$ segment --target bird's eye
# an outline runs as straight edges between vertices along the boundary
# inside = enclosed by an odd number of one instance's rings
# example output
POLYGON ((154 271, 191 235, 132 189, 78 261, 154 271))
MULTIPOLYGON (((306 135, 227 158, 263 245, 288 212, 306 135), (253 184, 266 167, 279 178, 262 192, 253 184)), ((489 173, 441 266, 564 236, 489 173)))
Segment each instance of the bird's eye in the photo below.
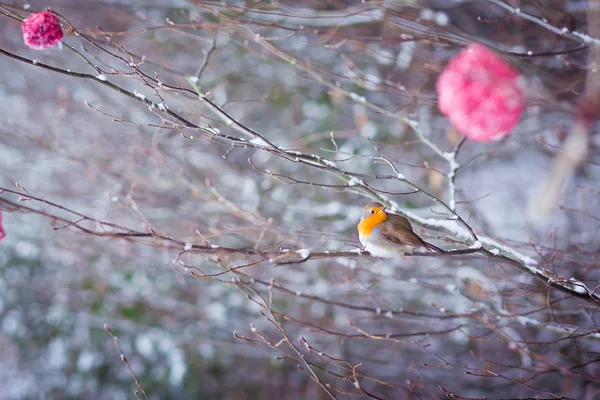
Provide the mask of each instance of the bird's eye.
POLYGON ((371 209, 370 212, 370 214, 374 214, 375 212, 375 210, 371 209))

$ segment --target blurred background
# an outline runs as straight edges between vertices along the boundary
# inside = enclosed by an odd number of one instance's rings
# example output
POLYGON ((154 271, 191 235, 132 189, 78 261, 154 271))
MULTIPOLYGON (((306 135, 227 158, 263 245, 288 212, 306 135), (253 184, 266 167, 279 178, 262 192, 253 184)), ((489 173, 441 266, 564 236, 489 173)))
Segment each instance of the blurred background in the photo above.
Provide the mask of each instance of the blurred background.
POLYGON ((597 86, 598 5, 597 1, 406 1, 138 2, 68 1, 0 2, 0 116, 0 207, 6 236, 0 250, 0 399, 127 399, 144 396, 131 371, 151 399, 191 399, 442 398, 559 398, 592 399, 600 397, 600 335, 597 298, 565 292, 532 276, 520 265, 537 266, 568 286, 571 277, 595 291, 600 280, 599 144, 595 97, 581 96, 597 86), (435 80, 449 59, 473 41, 485 44, 522 73, 527 103, 521 122, 509 138, 493 144, 464 143, 436 108, 435 80), (448 203, 455 192, 456 213, 477 233, 485 248, 505 255, 517 265, 474 254, 454 257, 409 257, 384 261, 350 252, 360 248, 356 228, 363 206, 374 198, 388 200, 410 215, 416 232, 442 248, 463 249, 476 243, 450 226, 452 214, 432 198, 448 203), (65 35, 62 47, 41 51, 29 50, 23 43, 19 19, 47 7, 61 14, 65 35), (560 163, 577 118, 585 122, 584 155, 574 163, 560 163), (457 150, 453 184, 448 176, 454 166, 440 154, 457 150), (105 325, 115 334, 130 367, 121 360, 119 350, 105 325), (407 185, 390 164, 421 191, 407 185), (344 172, 366 174, 352 178, 344 172), (313 253, 321 256, 299 262, 313 253))

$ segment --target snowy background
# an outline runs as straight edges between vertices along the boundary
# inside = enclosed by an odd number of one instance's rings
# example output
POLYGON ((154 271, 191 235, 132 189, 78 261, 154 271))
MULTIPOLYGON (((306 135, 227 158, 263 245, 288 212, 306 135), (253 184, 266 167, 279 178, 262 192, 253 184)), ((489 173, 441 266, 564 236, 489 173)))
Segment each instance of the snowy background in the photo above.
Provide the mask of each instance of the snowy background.
MULTIPOLYGON (((446 62, 472 41, 488 45, 524 75, 528 103, 520 124, 508 139, 494 144, 464 143, 457 156, 456 189, 457 212, 482 239, 483 244, 522 263, 529 257, 559 277, 578 279, 594 291, 600 280, 599 137, 591 126, 588 153, 561 190, 559 204, 546 214, 535 212, 540 189, 571 130, 581 92, 598 70, 587 56, 599 44, 585 34, 594 29, 595 1, 554 1, 544 2, 410 1, 363 4, 357 1, 252 3, 172 2, 64 2, 0 3, 0 49, 62 70, 90 74, 86 79, 46 70, 5 55, 0 56, 0 187, 18 191, 15 181, 30 194, 90 217, 142 232, 152 230, 182 243, 258 250, 269 255, 288 248, 290 259, 222 252, 181 254, 185 247, 159 238, 123 239, 90 235, 52 218, 0 203, 6 236, 0 250, 0 399, 53 398, 133 398, 137 386, 104 324, 114 332, 131 367, 150 398, 197 399, 328 398, 324 389, 311 378, 308 364, 336 397, 443 399, 445 390, 466 398, 524 397, 593 399, 600 397, 598 302, 561 292, 511 264, 480 255, 379 260, 357 254, 286 264, 314 253, 349 251, 359 246, 356 230, 362 207, 377 195, 395 203, 413 218, 416 232, 442 248, 463 249, 475 243, 452 230, 432 229, 435 221, 448 221, 445 210, 398 179, 377 179, 376 175, 395 175, 387 159, 415 186, 448 203, 450 166, 406 122, 417 121, 420 134, 444 152, 451 152, 461 139, 437 110, 434 83, 446 62), (329 160, 322 165, 368 175, 354 179, 268 152, 258 139, 241 148, 225 140, 204 137, 141 100, 159 103, 191 123, 250 140, 192 93, 198 90, 232 118, 280 147, 329 160), (90 41, 67 31, 63 47, 37 52, 23 46, 19 21, 13 17, 51 6, 90 41), (107 81, 134 94, 128 97, 102 83, 107 81), (563 37, 551 31, 549 26, 567 29, 563 37), (542 24, 528 21, 524 14, 540 18, 542 24), (80 55, 105 72, 101 76, 80 55)), ((79 219, 53 206, 32 200, 19 203, 73 221, 79 219)), ((81 225, 96 232, 111 232, 106 226, 88 221, 81 225)), ((0 198, 16 202, 18 197, 5 191, 0 198)))

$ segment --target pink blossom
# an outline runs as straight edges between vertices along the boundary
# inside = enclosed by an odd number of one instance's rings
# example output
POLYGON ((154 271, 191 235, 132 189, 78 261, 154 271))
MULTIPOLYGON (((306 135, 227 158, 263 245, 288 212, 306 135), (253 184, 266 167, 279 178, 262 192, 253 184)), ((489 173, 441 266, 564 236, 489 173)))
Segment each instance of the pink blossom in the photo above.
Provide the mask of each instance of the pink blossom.
POLYGON ((0 209, 0 242, 4 239, 6 235, 4 230, 2 226, 2 213, 0 209))
POLYGON ((447 117, 458 132, 473 141, 488 142, 500 140, 506 137, 519 121, 525 103, 520 84, 519 72, 488 48, 480 44, 472 44, 463 50, 449 62, 438 78, 436 86, 439 97, 439 109, 447 117))
POLYGON ((44 11, 42 12, 32 13, 29 17, 22 22, 21 26, 23 34, 24 43, 30 48, 36 50, 40 50, 52 47, 59 43, 62 39, 64 35, 59 21, 56 15, 51 11, 44 11))

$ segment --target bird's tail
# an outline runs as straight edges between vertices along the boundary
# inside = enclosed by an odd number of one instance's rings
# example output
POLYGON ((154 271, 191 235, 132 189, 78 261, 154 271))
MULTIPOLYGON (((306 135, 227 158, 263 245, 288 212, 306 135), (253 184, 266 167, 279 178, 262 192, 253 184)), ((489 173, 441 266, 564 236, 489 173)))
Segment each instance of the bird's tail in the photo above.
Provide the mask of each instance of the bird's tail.
POLYGON ((424 241, 423 241, 425 249, 426 247, 427 249, 441 254, 446 253, 444 250, 428 242, 424 241))

